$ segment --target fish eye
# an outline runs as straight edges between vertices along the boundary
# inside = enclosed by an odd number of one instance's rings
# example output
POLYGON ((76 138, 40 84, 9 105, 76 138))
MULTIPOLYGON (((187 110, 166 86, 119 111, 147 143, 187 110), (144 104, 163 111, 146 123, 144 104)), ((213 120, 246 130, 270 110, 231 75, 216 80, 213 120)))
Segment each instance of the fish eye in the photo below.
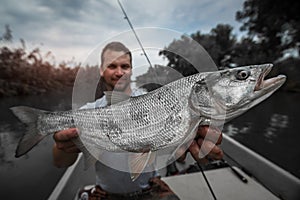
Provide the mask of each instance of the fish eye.
POLYGON ((236 74, 236 78, 239 80, 243 80, 247 79, 250 75, 250 71, 242 70, 238 71, 236 74))

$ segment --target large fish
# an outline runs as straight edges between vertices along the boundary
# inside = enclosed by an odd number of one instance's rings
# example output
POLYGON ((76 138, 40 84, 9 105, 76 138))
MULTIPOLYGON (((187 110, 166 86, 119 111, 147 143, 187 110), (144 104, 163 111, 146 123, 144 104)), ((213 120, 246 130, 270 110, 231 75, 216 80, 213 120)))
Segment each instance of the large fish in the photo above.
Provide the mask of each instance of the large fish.
MULTIPOLYGON (((265 81, 264 78, 272 68, 272 64, 266 64, 241 67, 219 71, 200 73, 179 79, 144 95, 136 97, 131 97, 121 102, 103 108, 50 112, 21 106, 11 108, 14 114, 28 126, 27 131, 19 143, 16 153, 16 158, 26 153, 45 137, 58 131, 74 127, 79 128, 80 138, 73 141, 82 151, 88 161, 91 156, 98 158, 101 154, 102 150, 116 152, 131 152, 138 153, 129 160, 130 171, 135 179, 149 162, 153 161, 154 152, 172 147, 176 150, 191 141, 195 136, 195 127, 202 124, 207 124, 209 120, 223 123, 240 115, 268 97, 284 83, 286 78, 283 74, 265 81)), ((120 94, 115 94, 110 92, 111 99, 118 99, 120 94)))

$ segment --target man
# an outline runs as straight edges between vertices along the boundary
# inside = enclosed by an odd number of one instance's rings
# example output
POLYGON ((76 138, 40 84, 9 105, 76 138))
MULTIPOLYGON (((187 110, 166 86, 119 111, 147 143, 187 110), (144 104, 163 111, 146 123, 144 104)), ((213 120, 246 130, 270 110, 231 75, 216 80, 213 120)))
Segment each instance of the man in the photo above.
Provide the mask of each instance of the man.
MULTIPOLYGON (((136 193, 138 195, 143 195, 144 191, 149 191, 155 188, 159 197, 163 198, 165 195, 171 200, 172 192, 159 178, 155 178, 156 174, 155 171, 151 172, 143 173, 139 176, 137 181, 131 181, 130 174, 126 172, 122 172, 111 168, 104 164, 98 161, 95 166, 97 179, 96 183, 98 186, 94 189, 94 193, 89 195, 97 199, 121 195, 120 197, 124 197, 128 194, 136 193)), ((139 90, 133 93, 130 85, 132 72, 132 57, 129 49, 119 42, 113 42, 106 45, 101 54, 101 60, 100 73, 101 77, 104 82, 106 90, 123 92, 128 95, 137 96, 143 93, 139 90)), ((55 143, 53 150, 54 165, 58 167, 66 167, 71 165, 76 161, 79 151, 79 150, 71 140, 74 138, 78 137, 77 129, 73 128, 57 132, 54 136, 55 143)), ((221 134, 219 130, 207 132, 208 127, 199 127, 197 139, 189 146, 189 151, 196 161, 205 162, 205 159, 199 160, 200 147, 202 146, 202 150, 207 151, 211 150, 208 156, 213 159, 221 159, 223 155, 222 150, 211 141, 202 139, 208 134, 210 134, 210 138, 219 138, 217 144, 221 144, 221 134)), ((111 159, 121 165, 128 162, 123 162, 124 158, 120 153, 107 153, 101 155, 110 162, 111 159)), ((96 100, 95 102, 86 104, 83 108, 90 108, 103 107, 110 103, 104 95, 102 98, 96 100)), ((186 153, 184 153, 180 160, 184 160, 186 153)), ((174 199, 177 199, 175 195, 174 199)))

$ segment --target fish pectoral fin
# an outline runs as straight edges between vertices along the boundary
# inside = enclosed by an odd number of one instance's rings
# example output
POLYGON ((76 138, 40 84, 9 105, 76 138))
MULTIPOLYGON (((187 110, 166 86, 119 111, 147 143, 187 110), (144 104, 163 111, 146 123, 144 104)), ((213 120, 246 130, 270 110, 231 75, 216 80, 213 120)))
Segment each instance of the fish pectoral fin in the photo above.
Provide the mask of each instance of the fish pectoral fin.
MULTIPOLYGON (((95 165, 96 161, 97 163, 97 159, 94 155, 93 156, 90 152, 82 142, 80 138, 77 138, 72 140, 75 144, 81 151, 83 153, 84 161, 84 170, 87 170, 90 166, 95 165)), ((99 156, 97 157, 100 157, 101 152, 99 150, 99 156)))
POLYGON ((129 155, 129 159, 128 161, 129 165, 129 169, 132 181, 134 181, 138 178, 145 168, 148 165, 153 163, 155 159, 157 153, 153 152, 150 151, 146 153, 133 153, 129 155))
POLYGON ((186 133, 187 133, 185 138, 183 140, 174 151, 170 156, 168 160, 169 161, 174 161, 178 159, 181 155, 180 153, 186 152, 185 151, 190 145, 194 139, 196 135, 198 128, 199 124, 202 119, 197 119, 199 120, 192 121, 189 127, 189 128, 186 133))
POLYGON ((130 98, 131 97, 123 92, 111 91, 105 91, 104 93, 108 102, 109 105, 115 104, 126 100, 130 98))
POLYGON ((87 170, 90 166, 95 165, 95 164, 97 161, 97 159, 91 154, 87 151, 83 151, 84 159, 84 170, 87 170))

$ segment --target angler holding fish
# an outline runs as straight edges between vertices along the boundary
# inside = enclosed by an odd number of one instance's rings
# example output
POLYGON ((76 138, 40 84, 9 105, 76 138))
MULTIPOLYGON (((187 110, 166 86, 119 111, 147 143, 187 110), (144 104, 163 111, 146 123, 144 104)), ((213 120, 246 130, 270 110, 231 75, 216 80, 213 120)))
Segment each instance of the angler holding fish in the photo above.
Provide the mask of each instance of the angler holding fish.
MULTIPOLYGON (((119 171, 109 167, 110 166, 110 162, 117 162, 117 164, 111 163, 111 165, 127 165, 128 161, 127 162, 128 157, 122 153, 106 153, 102 156, 108 159, 104 161, 106 164, 98 161, 96 164, 97 185, 100 185, 102 189, 109 193, 129 193, 144 190, 150 188, 149 181, 151 179, 155 182, 161 182, 161 180, 155 180, 156 173, 153 166, 147 166, 148 169, 146 173, 142 173, 136 181, 131 181, 131 173, 119 171)), ((130 78, 132 71, 132 57, 129 49, 120 43, 115 42, 107 45, 103 50, 101 56, 101 63, 100 72, 107 91, 116 91, 123 92, 128 95, 137 96, 143 94, 143 90, 138 90, 133 93, 130 84, 130 78)), ((63 139, 62 142, 59 137, 63 138, 69 134, 72 138, 74 129, 68 130, 56 133, 55 136, 57 142, 54 148, 54 159, 58 159, 57 165, 62 165, 67 166, 74 162, 77 154, 69 155, 64 154, 70 150, 77 152, 76 148, 68 138, 66 144, 63 139), (61 159, 62 154, 67 159, 61 159), (69 158, 73 157, 73 161, 69 158)), ((88 108, 103 107, 110 103, 107 96, 105 96, 95 101, 97 102, 87 104, 84 108, 88 108)), ((196 142, 192 144, 190 150, 196 158, 199 156, 199 150, 198 143, 196 142)), ((216 145, 212 151, 213 157, 222 158, 222 152, 216 145)), ((162 187, 160 196, 164 195, 167 196, 172 193, 169 188, 163 189, 162 187)), ((206 131, 200 129, 199 133, 205 136, 206 131)), ((209 141, 205 141, 205 143, 210 143, 209 141)), ((198 142, 202 142, 200 138, 198 142)), ((206 126, 202 129, 208 128, 206 126)), ((127 168, 124 166, 120 168, 127 168)))
MULTIPOLYGON (((95 163, 97 180, 96 178, 97 192, 93 195, 102 197, 134 194, 143 196, 152 195, 168 198, 178 199, 172 192, 158 177, 152 162, 144 158, 149 153, 168 146, 171 144, 179 146, 186 134, 180 126, 185 127, 190 123, 188 118, 177 124, 171 123, 169 126, 165 121, 168 117, 159 118, 161 112, 156 114, 155 105, 149 105, 148 99, 158 105, 159 101, 152 101, 153 98, 159 98, 165 102, 169 103, 170 93, 175 99, 179 99, 174 96, 175 92, 169 93, 162 90, 153 93, 143 94, 143 90, 138 90, 133 93, 130 86, 130 79, 132 71, 132 60, 130 51, 123 44, 116 42, 111 42, 102 50, 100 73, 106 87, 107 91, 115 91, 122 92, 128 95, 135 96, 141 95, 141 99, 138 97, 133 97, 117 105, 122 107, 109 116, 109 102, 112 95, 108 94, 92 103, 88 103, 80 110, 76 111, 51 113, 23 107, 11 108, 18 117, 29 125, 28 132, 20 143, 15 156, 20 156, 26 153, 45 136, 56 132, 53 137, 56 143, 53 148, 53 152, 54 164, 58 167, 66 167, 72 165, 76 160, 79 152, 83 151, 85 160, 91 160, 86 157, 93 157, 87 150, 92 151, 93 155, 101 152, 99 160, 95 163), (133 111, 141 111, 148 115, 139 118, 138 115, 131 115, 136 117, 135 122, 138 123, 146 117, 152 120, 153 116, 158 119, 148 124, 145 121, 135 128, 126 128, 126 118, 121 117, 119 122, 115 121, 118 110, 124 111, 119 116, 123 116, 133 111), (119 138, 118 131, 109 133, 103 131, 104 123, 109 126, 108 129, 118 128, 124 132, 124 138, 119 138), (145 162, 141 165, 129 166, 133 163, 127 160, 142 157, 140 163, 145 162), (117 170, 110 166, 114 166, 118 165, 122 168, 129 168, 133 173, 117 170), (159 123, 168 125, 165 129, 159 130, 154 130, 153 127, 157 127, 159 123), (122 151, 141 152, 136 156, 131 157, 122 151), (151 190, 153 184, 156 185, 156 193, 151 190), (154 131, 148 132, 146 130, 152 127, 154 131), (97 121, 93 120, 94 115, 98 116, 97 121), (135 106, 134 109, 127 106, 135 106), (144 140, 138 139, 144 136, 144 140), (131 177, 138 173, 137 177, 131 177), (82 143, 78 142, 80 137, 82 143), (134 102, 126 103, 129 100, 134 102), (139 108, 134 105, 141 105, 139 108), (78 129, 74 127, 78 125, 78 129), (100 135, 102 131, 104 135, 100 135), (147 134, 143 136, 140 134, 147 134)), ((208 126, 200 126, 197 133, 198 134, 197 141, 193 141, 190 146, 189 150, 195 159, 199 160, 199 155, 200 147, 208 149, 214 146, 208 155, 214 159, 221 159, 223 154, 221 149, 211 141, 207 140, 203 140, 207 133, 208 126)), ((215 132, 208 132, 215 138, 221 135, 220 131, 216 129, 215 132)), ((179 113, 186 114, 186 108, 177 107, 179 113)), ((181 86, 184 87, 188 82, 184 81, 181 86)), ((183 99, 182 102, 188 103, 188 101, 183 99)), ((186 118, 183 114, 181 118, 186 118)), ((217 144, 221 142, 220 138, 217 144)), ((186 89, 190 90, 191 86, 186 89)))

